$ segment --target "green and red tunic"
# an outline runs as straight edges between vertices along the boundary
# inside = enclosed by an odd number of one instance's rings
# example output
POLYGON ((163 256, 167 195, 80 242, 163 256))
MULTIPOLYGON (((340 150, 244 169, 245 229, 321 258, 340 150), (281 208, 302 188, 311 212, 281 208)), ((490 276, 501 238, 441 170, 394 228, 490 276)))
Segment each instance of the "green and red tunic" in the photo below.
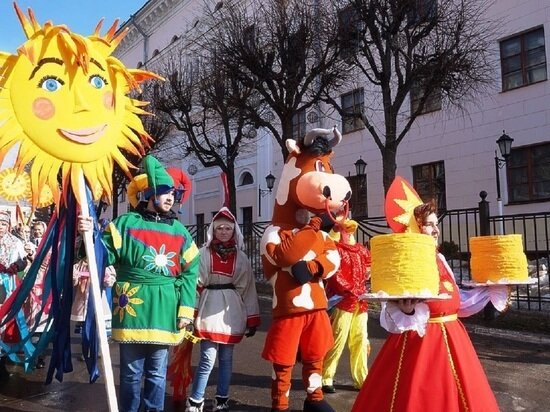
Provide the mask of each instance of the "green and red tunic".
POLYGON ((175 217, 173 212, 163 215, 143 210, 122 215, 109 224, 102 237, 108 252, 107 260, 109 265, 114 265, 117 273, 117 280, 113 287, 113 305, 112 336, 114 340, 123 343, 148 343, 176 345, 182 341, 184 333, 177 328, 177 318, 193 318, 199 259, 198 249, 186 228, 175 217))

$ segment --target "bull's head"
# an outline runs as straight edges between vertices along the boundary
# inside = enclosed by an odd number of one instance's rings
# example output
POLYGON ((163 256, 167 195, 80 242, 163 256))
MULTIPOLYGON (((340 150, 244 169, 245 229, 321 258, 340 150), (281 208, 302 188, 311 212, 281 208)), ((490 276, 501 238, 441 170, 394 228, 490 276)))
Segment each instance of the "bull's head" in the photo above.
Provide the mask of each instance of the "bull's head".
POLYGON ((290 139, 285 142, 290 153, 284 167, 277 191, 273 222, 279 222, 305 224, 309 219, 309 213, 318 214, 329 211, 343 215, 347 215, 348 203, 351 196, 351 189, 349 183, 343 176, 335 174, 331 164, 332 150, 340 141, 342 137, 336 127, 332 129, 314 129, 307 133, 302 142, 290 139))

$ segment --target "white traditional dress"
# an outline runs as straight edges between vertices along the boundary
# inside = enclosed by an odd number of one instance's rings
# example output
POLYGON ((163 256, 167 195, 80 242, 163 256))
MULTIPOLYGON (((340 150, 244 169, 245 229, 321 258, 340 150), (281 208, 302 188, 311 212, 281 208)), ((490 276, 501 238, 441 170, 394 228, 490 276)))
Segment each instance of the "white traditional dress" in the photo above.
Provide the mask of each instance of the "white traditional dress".
MULTIPOLYGON (((206 243, 200 250, 200 263, 198 285, 199 296, 195 326, 195 334, 200 337, 217 343, 234 344, 241 341, 247 328, 259 326, 260 321, 258 300, 255 285, 255 278, 249 261, 246 255, 242 250, 243 236, 238 225, 235 225, 234 239, 235 243, 235 252, 224 258, 220 256, 210 247, 213 239, 213 225, 209 226, 206 243)), ((230 213, 228 209, 223 208, 219 212, 230 213)))

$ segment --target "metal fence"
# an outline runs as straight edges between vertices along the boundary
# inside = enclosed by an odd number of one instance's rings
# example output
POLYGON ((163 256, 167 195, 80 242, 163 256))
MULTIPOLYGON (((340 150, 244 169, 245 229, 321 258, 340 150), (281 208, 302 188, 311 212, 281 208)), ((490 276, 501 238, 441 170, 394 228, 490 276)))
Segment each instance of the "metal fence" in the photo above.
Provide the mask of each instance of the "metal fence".
MULTIPOLYGON (((550 260, 550 213, 523 214, 496 216, 488 216, 488 205, 483 195, 479 207, 466 209, 444 211, 440 216, 440 251, 444 254, 453 270, 458 284, 462 285, 463 281, 470 280, 470 259, 469 238, 473 236, 496 234, 519 234, 523 236, 524 247, 529 263, 529 275, 537 279, 537 283, 530 285, 513 286, 512 301, 515 308, 542 311, 550 311, 550 285, 548 271, 550 260)), ((245 238, 245 251, 249 257, 257 280, 264 281, 260 255, 260 239, 269 222, 258 222, 247 225, 240 225, 245 238)), ((367 246, 373 236, 391 232, 384 217, 360 217, 355 219, 358 223, 357 240, 367 246)), ((187 227, 199 245, 205 242, 208 225, 201 226, 191 225, 187 227)))
POLYGON ((490 217, 491 234, 522 234, 525 252, 527 256, 529 264, 529 275, 537 280, 536 284, 529 286, 517 286, 515 292, 512 296, 515 307, 529 310, 550 311, 550 287, 549 278, 550 248, 550 213, 546 213, 506 215, 490 217))

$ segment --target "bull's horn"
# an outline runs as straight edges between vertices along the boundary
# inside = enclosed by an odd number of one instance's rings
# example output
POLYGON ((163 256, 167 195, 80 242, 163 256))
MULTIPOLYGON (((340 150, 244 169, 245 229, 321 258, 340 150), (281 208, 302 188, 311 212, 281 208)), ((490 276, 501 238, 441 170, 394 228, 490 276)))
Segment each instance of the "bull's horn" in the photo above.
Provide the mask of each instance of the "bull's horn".
POLYGON ((315 128, 306 133, 303 142, 306 147, 311 145, 317 136, 327 136, 331 134, 332 133, 332 129, 315 128))
POLYGON ((342 135, 337 128, 336 124, 333 128, 334 137, 330 140, 330 147, 332 148, 334 147, 341 142, 342 138, 342 135))

